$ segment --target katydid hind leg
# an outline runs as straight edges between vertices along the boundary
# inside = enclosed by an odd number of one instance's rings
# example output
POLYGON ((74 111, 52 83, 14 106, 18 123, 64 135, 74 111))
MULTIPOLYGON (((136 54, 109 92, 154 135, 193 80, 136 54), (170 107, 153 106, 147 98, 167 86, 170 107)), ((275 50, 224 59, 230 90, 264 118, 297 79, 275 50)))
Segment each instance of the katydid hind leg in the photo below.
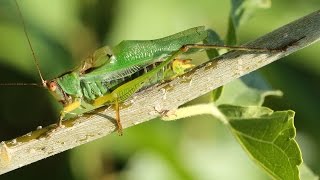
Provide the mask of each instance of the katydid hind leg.
MULTIPOLYGON (((184 45, 185 48, 189 50, 190 49, 205 49, 207 53, 209 58, 211 59, 216 56, 219 55, 217 50, 220 49, 234 50, 247 51, 267 52, 281 52, 286 50, 286 48, 282 47, 275 48, 255 47, 238 46, 234 46, 222 45, 224 44, 222 40, 220 38, 218 34, 214 31, 210 29, 207 29, 207 37, 203 41, 204 44, 188 44, 184 45)), ((289 44, 285 47, 290 46, 292 46, 289 44)))
POLYGON ((116 121, 118 129, 118 132, 121 137, 123 134, 123 130, 122 125, 120 119, 120 106, 118 100, 116 100, 115 105, 116 117, 116 121))

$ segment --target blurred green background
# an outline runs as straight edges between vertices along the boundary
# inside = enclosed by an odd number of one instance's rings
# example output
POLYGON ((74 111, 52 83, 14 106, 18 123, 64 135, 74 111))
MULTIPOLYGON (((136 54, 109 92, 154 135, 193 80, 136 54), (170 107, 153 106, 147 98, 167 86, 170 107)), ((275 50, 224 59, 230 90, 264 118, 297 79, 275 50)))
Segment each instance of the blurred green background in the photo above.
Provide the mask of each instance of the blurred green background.
MULTIPOLYGON (((0 179, 29 179, 34 178, 61 179, 269 179, 247 156, 224 126, 207 116, 201 116, 174 122, 165 122, 154 120, 125 130, 122 138, 115 134, 90 143, 0 176, 0 179)), ((103 45, 115 45, 122 40, 135 39, 154 39, 172 34, 194 26, 204 25, 217 31, 221 37, 225 37, 230 6, 230 1, 210 0, 177 0, 173 1, 167 0, 158 1, 138 0, 133 1, 125 0, 112 1, 108 0, 57 0, 53 1, 29 0, 19 2, 24 19, 44 77, 51 79, 70 69, 82 59, 103 45)), ((320 94, 320 43, 311 46, 259 70, 265 77, 274 89, 281 89, 285 95, 281 98, 267 98, 265 105, 275 110, 293 109, 296 113, 295 123, 298 134, 297 138, 302 150, 304 161, 315 173, 320 173, 320 144, 319 140, 320 132, 319 110, 320 94)), ((8 140, 33 130, 38 126, 45 126, 56 121, 59 107, 45 90, 34 87, 0 87, 0 140, 8 140)), ((1 0, 0 8, 0 83, 13 82, 39 82, 39 80, 16 7, 12 0, 1 0)), ((320 0, 282 0, 273 2, 271 9, 260 10, 245 24, 239 30, 239 41, 244 42, 252 40, 298 18, 317 10, 320 6, 320 0)))

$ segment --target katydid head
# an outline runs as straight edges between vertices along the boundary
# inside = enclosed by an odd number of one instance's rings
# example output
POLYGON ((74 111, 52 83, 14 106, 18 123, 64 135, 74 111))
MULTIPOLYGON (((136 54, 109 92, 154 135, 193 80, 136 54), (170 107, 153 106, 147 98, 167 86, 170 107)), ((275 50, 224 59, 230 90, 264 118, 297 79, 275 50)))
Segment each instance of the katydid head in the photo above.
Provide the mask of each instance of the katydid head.
POLYGON ((57 101, 62 102, 62 104, 64 104, 68 101, 68 97, 61 88, 58 83, 57 80, 49 80, 51 81, 46 81, 46 89, 50 90, 49 91, 54 97, 57 101))
POLYGON ((62 104, 66 104, 71 101, 72 101, 72 97, 81 97, 82 95, 81 89, 80 86, 80 80, 78 72, 72 72, 64 74, 64 75, 49 81, 45 81, 46 83, 46 89, 48 89, 51 94, 55 97, 57 101, 61 102, 62 104))

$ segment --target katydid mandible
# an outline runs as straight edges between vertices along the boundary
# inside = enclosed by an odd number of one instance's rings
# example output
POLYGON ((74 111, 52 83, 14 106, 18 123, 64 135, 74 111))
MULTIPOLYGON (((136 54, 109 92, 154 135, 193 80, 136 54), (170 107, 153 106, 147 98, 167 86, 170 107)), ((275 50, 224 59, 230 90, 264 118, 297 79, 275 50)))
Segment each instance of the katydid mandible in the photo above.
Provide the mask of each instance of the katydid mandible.
POLYGON ((198 50, 209 49, 217 49, 221 48, 225 49, 251 51, 268 52, 272 51, 276 52, 283 51, 283 49, 256 48, 236 46, 228 46, 208 44, 203 44, 203 41, 208 40, 210 31, 201 26, 192 28, 163 38, 152 40, 124 40, 117 45, 112 47, 108 46, 103 47, 95 51, 92 55, 81 61, 80 65, 71 72, 69 72, 52 80, 46 80, 42 77, 39 65, 29 37, 26 28, 20 9, 16 0, 15 1, 20 16, 22 20, 23 28, 37 68, 39 76, 42 82, 41 85, 36 84, 14 83, 4 85, 36 85, 48 89, 51 94, 62 104, 63 108, 60 113, 60 117, 58 122, 58 126, 62 126, 62 121, 67 119, 69 115, 77 116, 94 110, 103 106, 115 104, 116 120, 119 134, 122 135, 122 126, 120 120, 120 111, 119 104, 127 99, 142 88, 183 74, 193 66, 188 60, 179 59, 179 55, 189 53, 194 53, 198 50), (189 49, 195 49, 195 51, 190 52, 189 49))

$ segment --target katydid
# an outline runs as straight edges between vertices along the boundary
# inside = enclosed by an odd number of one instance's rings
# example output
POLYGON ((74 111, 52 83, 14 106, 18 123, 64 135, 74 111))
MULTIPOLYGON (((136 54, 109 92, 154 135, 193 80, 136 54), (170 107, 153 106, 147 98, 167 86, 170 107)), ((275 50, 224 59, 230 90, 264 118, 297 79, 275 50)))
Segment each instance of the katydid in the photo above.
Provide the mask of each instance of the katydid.
MULTIPOLYGON (((116 120, 119 134, 122 134, 122 126, 120 120, 120 111, 119 104, 127 99, 142 88, 183 74, 193 66, 189 61, 179 59, 179 55, 190 53, 195 53, 199 50, 206 49, 215 49, 220 48, 236 50, 253 51, 268 52, 273 51, 277 52, 283 50, 263 48, 253 48, 237 46, 225 46, 209 44, 196 44, 207 40, 210 31, 201 26, 192 28, 163 38, 152 40, 126 40, 113 47, 107 46, 101 48, 96 51, 90 56, 82 61, 78 67, 74 68, 74 70, 52 80, 46 80, 42 77, 41 72, 24 23, 17 1, 15 1, 23 23, 24 31, 34 58, 34 61, 38 71, 39 76, 42 82, 41 86, 47 89, 64 107, 61 111, 58 125, 61 126, 63 120, 69 118, 65 115, 80 115, 101 107, 114 104, 116 113, 116 120), (194 49, 194 51, 187 51, 190 49, 194 49)), ((17 84, 15 85, 36 85, 34 84, 17 84)))

